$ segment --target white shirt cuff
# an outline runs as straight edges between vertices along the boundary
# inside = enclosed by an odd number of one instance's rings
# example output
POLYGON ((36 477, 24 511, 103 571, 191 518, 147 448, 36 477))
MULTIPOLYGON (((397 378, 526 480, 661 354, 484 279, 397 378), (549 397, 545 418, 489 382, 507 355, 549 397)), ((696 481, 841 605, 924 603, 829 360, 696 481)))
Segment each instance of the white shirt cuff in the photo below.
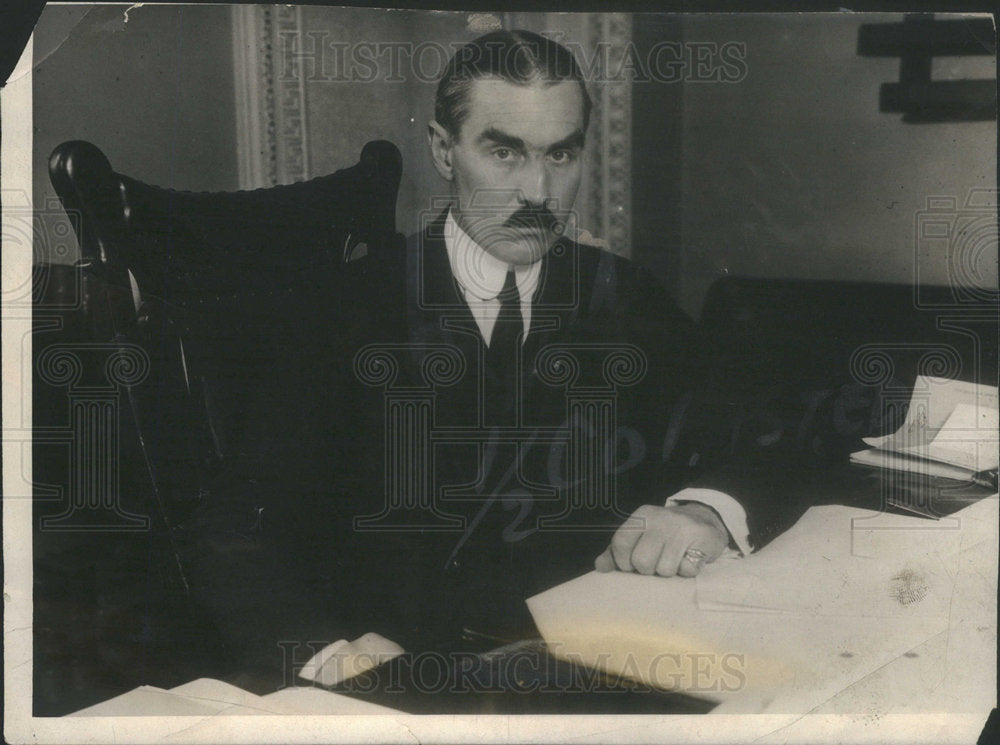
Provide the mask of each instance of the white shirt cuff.
POLYGON ((729 533, 731 538, 742 555, 746 556, 753 552, 749 543, 749 531, 745 510, 735 499, 724 493, 710 489, 692 487, 683 489, 667 499, 666 505, 675 502, 698 502, 714 509, 718 514, 729 533))

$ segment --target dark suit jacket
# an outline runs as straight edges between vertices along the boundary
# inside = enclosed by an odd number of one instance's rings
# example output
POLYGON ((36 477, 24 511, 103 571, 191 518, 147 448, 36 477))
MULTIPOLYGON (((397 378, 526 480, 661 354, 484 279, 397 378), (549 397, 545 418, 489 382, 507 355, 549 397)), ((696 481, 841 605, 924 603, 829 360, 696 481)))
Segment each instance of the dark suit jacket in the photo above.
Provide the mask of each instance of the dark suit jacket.
POLYGON ((322 314, 309 317, 314 344, 304 349, 294 379, 278 375, 255 394, 241 456, 231 461, 189 530, 188 556, 194 589, 245 664, 279 664, 279 639, 321 642, 378 631, 411 649, 448 647, 466 627, 504 637, 532 632, 523 598, 587 570, 625 516, 642 503, 658 503, 691 481, 726 489, 741 487, 752 525, 776 532, 802 512, 740 482, 745 465, 726 471, 726 453, 734 448, 700 393, 699 344, 693 324, 643 269, 607 252, 561 240, 544 259, 530 327, 519 365, 520 393, 506 402, 483 367, 484 342, 450 271, 442 234, 444 214, 399 250, 350 262, 337 279, 322 314), (515 418, 495 427, 492 412, 506 404, 515 418))

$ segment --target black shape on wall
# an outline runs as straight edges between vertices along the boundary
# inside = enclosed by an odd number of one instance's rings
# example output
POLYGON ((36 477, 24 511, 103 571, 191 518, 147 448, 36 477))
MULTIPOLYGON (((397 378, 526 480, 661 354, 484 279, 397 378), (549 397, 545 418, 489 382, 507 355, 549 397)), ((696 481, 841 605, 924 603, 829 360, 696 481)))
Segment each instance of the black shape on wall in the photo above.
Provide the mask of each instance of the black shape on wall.
POLYGON ((902 113, 904 123, 924 123, 996 120, 996 80, 968 80, 932 81, 931 76, 933 58, 943 56, 996 55, 996 32, 990 19, 979 19, 936 21, 930 15, 910 14, 899 24, 869 24, 859 27, 858 54, 867 57, 900 57, 900 77, 898 83, 885 83, 880 87, 879 110, 885 113, 902 113))

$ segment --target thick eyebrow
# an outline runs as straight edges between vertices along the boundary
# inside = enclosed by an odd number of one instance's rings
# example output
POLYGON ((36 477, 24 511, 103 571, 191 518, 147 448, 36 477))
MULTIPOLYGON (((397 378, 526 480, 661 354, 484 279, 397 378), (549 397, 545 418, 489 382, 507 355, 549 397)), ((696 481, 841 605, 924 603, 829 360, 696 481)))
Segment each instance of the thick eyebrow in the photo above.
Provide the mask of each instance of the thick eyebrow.
POLYGON ((548 152, 566 149, 583 149, 585 142, 585 136, 582 130, 576 129, 572 134, 560 141, 552 145, 548 148, 548 152))
MULTIPOLYGON (((489 141, 498 145, 522 152, 527 150, 526 144, 522 139, 504 132, 494 127, 489 127, 478 136, 479 141, 489 141)), ((577 129, 573 133, 548 147, 546 152, 551 152, 564 149, 583 148, 586 139, 582 130, 577 129)))
POLYGON ((504 132, 494 127, 490 127, 483 131, 478 138, 481 141, 490 141, 498 145, 523 152, 526 148, 524 141, 517 137, 504 132))

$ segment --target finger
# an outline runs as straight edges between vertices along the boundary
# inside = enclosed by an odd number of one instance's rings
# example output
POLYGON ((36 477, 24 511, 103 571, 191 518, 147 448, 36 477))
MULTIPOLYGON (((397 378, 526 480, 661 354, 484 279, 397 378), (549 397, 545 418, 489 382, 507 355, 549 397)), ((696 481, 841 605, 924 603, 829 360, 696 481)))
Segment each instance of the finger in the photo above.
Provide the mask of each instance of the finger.
POLYGON ((678 573, 679 565, 682 554, 682 550, 678 550, 676 546, 668 544, 664 546, 656 566, 656 574, 665 577, 670 577, 674 576, 678 573))
POLYGON ((631 554, 636 544, 644 531, 633 524, 627 523, 621 527, 616 532, 611 542, 610 549, 617 567, 622 571, 634 571, 631 562, 631 554))
POLYGON ((613 571, 615 568, 615 561, 612 554, 610 546, 606 550, 595 559, 594 566, 596 571, 604 573, 613 571))
POLYGON ((701 549, 691 546, 685 552, 681 558, 677 568, 677 575, 684 577, 695 577, 701 570, 707 559, 707 554, 701 549))
POLYGON ((695 548, 705 554, 702 564, 708 564, 713 562, 720 557, 725 550, 729 543, 729 535, 713 528, 702 531, 702 534, 691 542, 690 547, 695 548))
POLYGON ((655 573, 659 559, 664 547, 664 540, 662 535, 652 532, 646 532, 638 540, 633 550, 630 558, 633 568, 639 573, 645 575, 651 575, 655 573))
POLYGON ((718 530, 710 530, 700 535, 695 537, 689 542, 688 546, 680 560, 678 570, 679 575, 687 577, 694 577, 701 571, 705 564, 713 562, 720 556, 726 545, 725 538, 718 534, 718 530))
POLYGON ((698 575, 704 565, 713 561, 720 555, 724 547, 724 542, 715 529, 707 527, 703 529, 700 527, 693 530, 685 531, 678 542, 670 546, 669 557, 666 548, 657 569, 658 573, 671 570, 679 576, 686 577, 693 577, 698 575))
POLYGON ((656 573, 661 576, 670 577, 678 574, 684 553, 694 540, 689 530, 683 530, 664 543, 663 549, 657 563, 656 573))

